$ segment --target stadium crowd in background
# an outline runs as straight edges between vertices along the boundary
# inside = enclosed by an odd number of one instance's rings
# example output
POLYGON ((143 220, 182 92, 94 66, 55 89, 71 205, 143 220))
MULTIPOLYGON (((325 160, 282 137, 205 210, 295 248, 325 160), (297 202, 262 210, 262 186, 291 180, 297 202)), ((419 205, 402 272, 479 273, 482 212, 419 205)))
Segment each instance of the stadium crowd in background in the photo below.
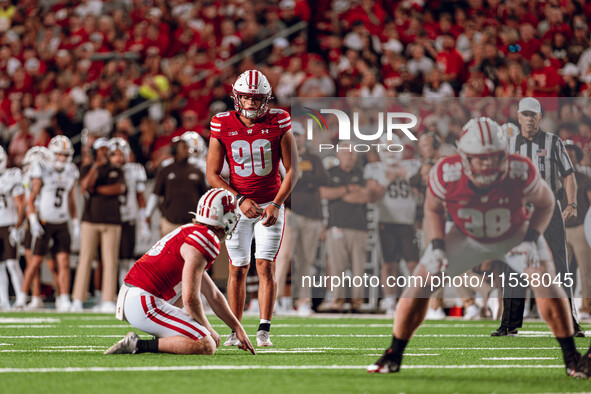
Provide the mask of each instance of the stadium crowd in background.
MULTIPOLYGON (((194 129, 207 141, 210 134, 209 123, 213 114, 234 109, 230 94, 235 77, 245 70, 259 68, 273 86, 273 106, 290 109, 291 97, 428 98, 466 98, 450 103, 422 100, 417 135, 429 133, 418 145, 407 145, 405 151, 426 164, 436 135, 442 155, 450 154, 465 122, 472 116, 489 116, 499 123, 516 122, 516 107, 520 97, 550 98, 543 101, 543 130, 554 131, 564 140, 571 139, 582 151, 581 166, 591 165, 591 106, 587 99, 591 93, 591 52, 588 21, 591 16, 591 6, 582 1, 517 1, 480 0, 452 1, 319 0, 312 7, 306 0, 247 1, 129 0, 0 0, 0 142, 7 150, 10 166, 21 166, 26 151, 34 145, 46 146, 54 135, 64 134, 73 140, 77 165, 91 165, 92 144, 98 137, 120 137, 128 141, 131 151, 130 159, 144 166, 149 179, 155 177, 160 164, 169 157, 172 139, 194 129), (232 62, 233 57, 269 38, 272 45, 232 62), (273 36, 291 26, 295 31, 281 38, 273 36), (505 105, 491 97, 508 98, 505 105), (297 31, 301 21, 308 25, 297 31)), ((361 154, 357 162, 360 168, 372 159, 361 154)), ((336 142, 337 135, 327 135, 327 141, 336 142)), ((422 221, 417 209, 416 223, 422 221)))

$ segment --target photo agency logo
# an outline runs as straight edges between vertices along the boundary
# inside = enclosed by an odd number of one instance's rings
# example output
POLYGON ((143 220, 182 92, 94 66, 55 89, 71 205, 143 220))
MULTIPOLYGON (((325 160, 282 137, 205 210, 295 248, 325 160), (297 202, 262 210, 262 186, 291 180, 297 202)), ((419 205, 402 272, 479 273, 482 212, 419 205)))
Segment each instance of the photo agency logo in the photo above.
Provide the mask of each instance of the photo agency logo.
POLYGON ((317 111, 307 107, 303 107, 303 113, 308 116, 306 127, 307 139, 311 141, 314 137, 314 128, 325 134, 330 129, 323 114, 334 115, 338 122, 338 137, 339 143, 345 141, 352 141, 344 146, 338 144, 320 143, 318 147, 319 152, 338 151, 344 149, 357 152, 367 152, 373 149, 378 152, 387 151, 395 153, 403 151, 404 147, 400 142, 401 137, 405 137, 412 141, 418 140, 411 130, 418 124, 418 119, 414 114, 405 112, 378 112, 377 117, 377 130, 373 131, 367 130, 369 125, 360 125, 360 117, 359 112, 352 112, 352 118, 342 110, 334 109, 321 109, 317 111))

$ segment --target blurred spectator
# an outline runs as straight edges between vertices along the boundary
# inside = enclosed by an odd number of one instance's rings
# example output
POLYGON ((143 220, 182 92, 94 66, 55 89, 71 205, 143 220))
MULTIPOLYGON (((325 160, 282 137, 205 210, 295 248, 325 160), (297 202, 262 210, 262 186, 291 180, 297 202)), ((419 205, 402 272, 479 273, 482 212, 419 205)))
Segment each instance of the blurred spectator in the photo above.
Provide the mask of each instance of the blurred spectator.
POLYGON ((150 218, 157 205, 160 209, 162 216, 160 226, 161 236, 165 235, 176 228, 191 221, 192 217, 191 211, 195 209, 195 203, 206 191, 205 175, 195 166, 189 162, 190 151, 187 142, 179 137, 175 137, 171 143, 171 152, 174 158, 174 162, 160 170, 156 177, 154 187, 146 209, 146 217, 150 218))
MULTIPOLYGON (((346 141, 339 144, 340 149, 337 154, 340 166, 329 169, 329 178, 327 186, 320 187, 320 197, 329 201, 329 217, 327 235, 327 252, 330 263, 329 275, 347 277, 345 270, 350 270, 352 276, 358 276, 362 277, 365 271, 367 234, 366 211, 367 196, 361 167, 358 162, 358 154, 354 152, 350 142, 346 141)), ((335 289, 331 309, 336 312, 342 312, 346 297, 346 286, 341 286, 335 289)), ((351 286, 351 310, 359 313, 364 297, 364 288, 351 286)))
POLYGON ((23 118, 19 120, 17 132, 12 138, 9 145, 8 150, 11 160, 13 166, 22 166, 22 162, 25 155, 28 149, 32 147, 34 139, 30 132, 29 133, 30 122, 28 118, 23 118))
POLYGON ((301 85, 298 91, 298 96, 303 97, 332 97, 335 93, 335 85, 333 80, 327 74, 324 63, 319 60, 312 60, 309 64, 309 74, 301 85))
POLYGON ((83 123, 84 127, 88 129, 89 133, 98 135, 102 137, 107 137, 111 131, 112 125, 112 115, 108 110, 104 108, 104 98, 100 94, 96 93, 90 98, 90 109, 85 113, 83 123))
POLYGON ((80 189, 84 197, 84 209, 82 217, 81 230, 80 257, 75 276, 72 297, 72 311, 81 311, 88 292, 91 270, 91 265, 96 256, 99 243, 101 248, 101 259, 103 267, 102 288, 102 312, 114 313, 117 288, 118 257, 121 235, 120 196, 126 194, 126 188, 124 174, 121 168, 114 165, 109 161, 108 142, 106 138, 96 140, 93 146, 94 156, 94 162, 82 168, 81 173, 80 189))

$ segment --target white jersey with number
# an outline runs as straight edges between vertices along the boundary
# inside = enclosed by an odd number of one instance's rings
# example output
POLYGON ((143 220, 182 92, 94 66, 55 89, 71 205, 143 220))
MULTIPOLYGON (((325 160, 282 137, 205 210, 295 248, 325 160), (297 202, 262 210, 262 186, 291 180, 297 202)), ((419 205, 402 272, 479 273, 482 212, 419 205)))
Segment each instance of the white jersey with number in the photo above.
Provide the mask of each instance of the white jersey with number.
POLYGON ((79 177, 79 172, 76 166, 68 162, 62 171, 58 171, 50 164, 37 161, 33 163, 30 170, 29 175, 31 179, 39 178, 43 182, 39 196, 38 216, 40 220, 48 223, 59 224, 67 222, 70 217, 68 197, 71 190, 75 185, 79 177))
POLYGON ((17 206, 14 198, 24 194, 23 180, 21 170, 17 168, 9 168, 0 175, 0 227, 4 227, 14 225, 18 220, 17 206))
POLYGON ((387 180, 386 173, 390 167, 383 162, 372 162, 367 164, 364 169, 364 176, 365 180, 374 180, 386 188, 386 192, 381 200, 376 203, 379 210, 379 221, 383 223, 408 224, 414 224, 416 213, 416 199, 409 182, 409 178, 416 174, 420 167, 420 162, 417 160, 402 160, 399 165, 407 170, 407 177, 400 177, 391 182, 387 180))
POLYGON ((121 220, 124 222, 134 222, 138 216, 139 208, 137 197, 137 193, 141 193, 146 190, 145 183, 147 180, 146 172, 143 166, 138 163, 127 163, 123 165, 123 169, 127 190, 127 194, 123 197, 124 201, 121 201, 120 211, 121 213, 121 220))

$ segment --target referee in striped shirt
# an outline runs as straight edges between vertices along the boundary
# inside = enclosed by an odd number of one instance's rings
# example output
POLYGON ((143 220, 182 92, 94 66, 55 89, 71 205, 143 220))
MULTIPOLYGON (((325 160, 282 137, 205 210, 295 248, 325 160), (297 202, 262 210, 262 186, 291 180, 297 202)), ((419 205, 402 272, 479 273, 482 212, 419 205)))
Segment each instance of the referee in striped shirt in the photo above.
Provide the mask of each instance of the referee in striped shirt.
MULTIPOLYGON (((533 98, 525 98, 520 101, 518 109, 518 116, 521 132, 512 136, 509 143, 509 152, 529 157, 540 172, 541 177, 546 181, 556 196, 556 205, 552 219, 544 234, 552 254, 557 273, 563 281, 568 270, 566 246, 566 237, 564 220, 577 215, 576 202, 577 187, 574 172, 574 168, 561 140, 557 135, 541 131, 539 127, 542 116, 540 102, 533 98), (566 191, 568 205, 562 210, 559 202, 566 191)), ((502 320, 500 328, 492 332, 490 336, 517 336, 517 328, 522 326, 525 303, 525 288, 517 287, 504 287, 502 320)), ((576 312, 572 303, 572 288, 566 288, 571 306, 576 337, 584 336, 584 332, 579 327, 576 317, 576 312)))

